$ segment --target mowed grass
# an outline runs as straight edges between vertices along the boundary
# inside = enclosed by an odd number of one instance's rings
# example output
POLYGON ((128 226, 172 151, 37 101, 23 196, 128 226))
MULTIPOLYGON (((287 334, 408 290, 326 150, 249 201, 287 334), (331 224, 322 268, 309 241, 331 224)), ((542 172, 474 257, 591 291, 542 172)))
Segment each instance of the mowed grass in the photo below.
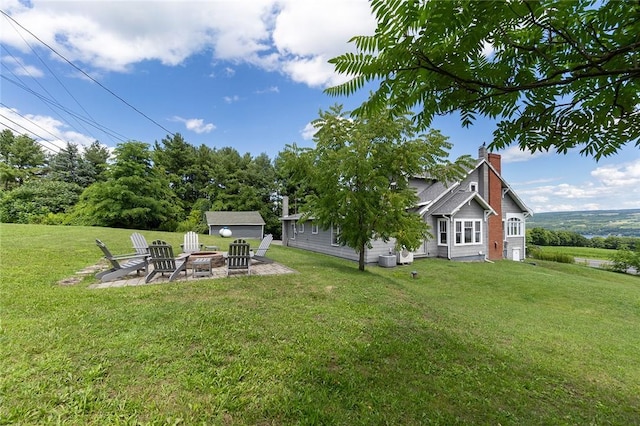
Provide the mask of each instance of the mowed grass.
MULTIPOLYGON (((456 263, 443 260, 419 260, 408 266, 387 269, 369 265, 363 274, 354 263, 272 244, 268 256, 296 270, 297 274, 227 278, 135 287, 88 290, 92 277, 69 287, 56 282, 98 261, 101 255, 93 239, 100 238, 116 253, 129 252, 131 231, 118 229, 5 225, 0 227, 1 282, 0 287, 0 424, 219 424, 223 425, 288 424, 352 425, 357 424, 640 424, 640 278, 580 266, 539 262, 456 263)), ((160 236, 179 248, 183 234, 143 232, 149 241, 160 236)), ((228 241, 205 236, 206 243, 225 245, 228 241)))
POLYGON ((546 253, 558 253, 568 255, 577 258, 595 259, 604 260, 610 260, 617 250, 599 248, 585 247, 573 247, 551 246, 541 246, 540 249, 546 253))

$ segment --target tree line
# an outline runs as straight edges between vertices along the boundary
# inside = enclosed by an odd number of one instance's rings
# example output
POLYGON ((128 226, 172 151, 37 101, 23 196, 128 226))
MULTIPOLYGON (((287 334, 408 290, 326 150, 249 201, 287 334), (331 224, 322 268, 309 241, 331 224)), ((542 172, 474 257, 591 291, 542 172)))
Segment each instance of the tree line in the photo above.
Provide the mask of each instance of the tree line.
POLYGON ((0 132, 0 222, 9 223, 101 226, 134 229, 207 232, 207 225, 204 218, 205 211, 259 211, 266 222, 265 231, 280 237, 281 231, 279 216, 281 193, 287 179, 279 173, 275 163, 264 153, 254 157, 248 153, 242 154, 230 147, 217 149, 202 145, 197 147, 190 144, 178 133, 153 144, 137 141, 129 141, 118 144, 112 152, 97 141, 83 149, 71 143, 54 153, 45 151, 35 140, 26 135, 15 135, 10 129, 0 132))
POLYGON ((535 227, 527 230, 527 243, 531 245, 546 246, 588 247, 609 249, 616 250, 628 249, 633 250, 640 249, 640 238, 634 237, 618 236, 612 235, 605 237, 599 236, 588 238, 578 233, 570 231, 554 231, 539 227, 535 227))

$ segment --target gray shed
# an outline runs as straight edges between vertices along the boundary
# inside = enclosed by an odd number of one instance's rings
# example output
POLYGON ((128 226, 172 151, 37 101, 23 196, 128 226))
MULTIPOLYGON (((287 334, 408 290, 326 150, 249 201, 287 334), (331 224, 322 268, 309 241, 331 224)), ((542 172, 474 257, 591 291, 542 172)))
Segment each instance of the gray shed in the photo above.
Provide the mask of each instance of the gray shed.
POLYGON ((265 222, 258 211, 241 211, 237 212, 217 211, 207 211, 205 215, 209 230, 209 234, 217 236, 222 228, 227 228, 231 230, 232 234, 231 238, 248 238, 263 239, 265 222))

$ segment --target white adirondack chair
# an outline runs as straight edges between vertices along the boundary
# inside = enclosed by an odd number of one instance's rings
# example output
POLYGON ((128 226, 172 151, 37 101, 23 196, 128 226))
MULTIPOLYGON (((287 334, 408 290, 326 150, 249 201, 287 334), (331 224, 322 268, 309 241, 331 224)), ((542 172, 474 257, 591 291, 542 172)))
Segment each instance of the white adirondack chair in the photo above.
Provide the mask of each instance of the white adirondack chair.
POLYGON ((137 233, 132 233, 130 237, 132 242, 133 247, 136 253, 141 254, 149 254, 149 246, 145 238, 142 234, 135 232, 137 233))
POLYGON ((181 246, 183 253, 192 253, 202 251, 204 245, 199 243, 199 235, 195 232, 191 231, 184 234, 184 242, 181 246))

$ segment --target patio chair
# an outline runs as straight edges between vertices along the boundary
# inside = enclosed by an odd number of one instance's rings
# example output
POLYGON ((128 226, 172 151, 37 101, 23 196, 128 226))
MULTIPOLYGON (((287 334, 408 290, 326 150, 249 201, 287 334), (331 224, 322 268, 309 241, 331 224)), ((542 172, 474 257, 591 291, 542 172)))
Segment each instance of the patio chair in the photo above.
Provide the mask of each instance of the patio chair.
POLYGON ((130 237, 132 242, 133 247, 136 253, 149 255, 149 246, 145 238, 142 234, 138 233, 132 233, 130 237))
POLYGON ((139 275, 140 271, 147 272, 148 264, 148 254, 135 253, 119 255, 113 255, 102 241, 96 238, 96 243, 103 253, 105 258, 110 262, 112 267, 108 270, 97 273, 95 277, 103 282, 111 281, 135 272, 139 275))
POLYGON ((251 273, 250 269, 251 265, 250 245, 244 240, 238 239, 229 245, 229 250, 226 257, 227 259, 227 276, 233 272, 242 272, 246 271, 249 276, 251 273))
POLYGON ((199 235, 195 232, 191 231, 184 234, 184 242, 181 246, 183 253, 191 253, 195 252, 202 251, 203 247, 203 244, 199 243, 199 235))
POLYGON ((152 271, 146 276, 145 281, 147 284, 156 274, 160 273, 163 277, 165 273, 170 273, 169 281, 172 281, 176 279, 181 271, 184 271, 186 277, 187 273, 186 268, 189 254, 185 254, 178 257, 174 257, 173 249, 171 245, 161 240, 154 240, 149 246, 149 250, 150 260, 153 266, 152 271))
POLYGON ((255 252, 252 258, 257 261, 263 263, 274 263, 271 259, 266 258, 265 255, 273 239, 273 234, 266 234, 262 240, 258 248, 255 252))

